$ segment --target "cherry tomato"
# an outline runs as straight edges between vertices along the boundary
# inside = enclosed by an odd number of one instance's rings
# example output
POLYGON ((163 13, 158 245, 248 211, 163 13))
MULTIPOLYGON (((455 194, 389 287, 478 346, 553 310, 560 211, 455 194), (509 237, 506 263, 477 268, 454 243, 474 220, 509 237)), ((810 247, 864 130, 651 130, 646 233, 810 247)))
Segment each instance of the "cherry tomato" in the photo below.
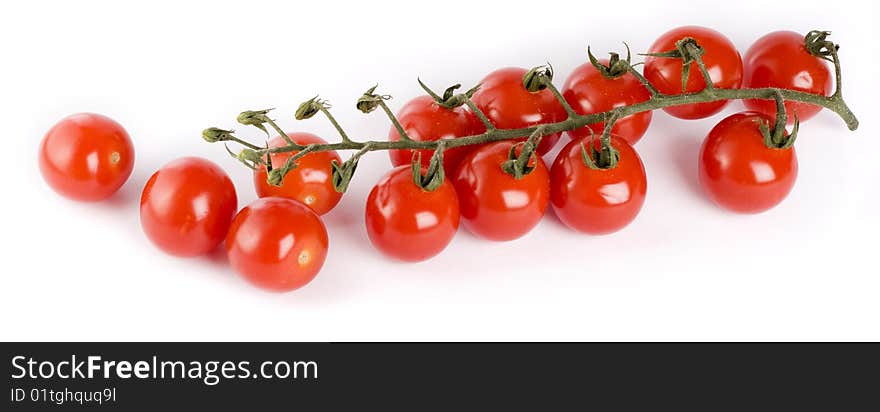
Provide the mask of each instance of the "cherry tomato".
POLYGON ((732 115, 724 119, 712 129, 703 143, 699 163, 699 175, 701 185, 712 200, 722 207, 741 213, 756 213, 764 211, 780 203, 789 193, 795 182, 798 168, 795 148, 781 149, 766 147, 758 126, 763 122, 772 127, 774 119, 767 115, 757 112, 745 112, 732 115))
MULTIPOLYGON (((342 195, 335 190, 332 181, 332 172, 331 163, 334 159, 341 164, 341 157, 334 151, 323 151, 308 154, 297 160, 297 167, 289 171, 282 182, 281 186, 275 186, 267 183, 267 166, 261 166, 256 169, 253 176, 255 189, 259 197, 268 197, 272 196, 289 198, 300 201, 320 215, 325 214, 334 208, 340 200, 342 195)), ((291 140, 301 145, 328 143, 314 134, 302 133, 287 133, 291 140)), ((281 167, 292 156, 298 151, 271 154, 273 167, 281 167)), ((269 141, 269 147, 280 147, 287 146, 287 142, 280 135, 269 141)))
MULTIPOLYGON (((674 29, 662 35, 649 49, 649 54, 675 50, 675 43, 685 37, 691 37, 704 49, 703 60, 714 85, 719 88, 739 88, 742 82, 743 66, 741 56, 732 42, 722 34, 712 29, 696 26, 687 26, 674 29)), ((681 78, 683 65, 681 59, 648 56, 645 62, 644 75, 649 82, 663 94, 682 94, 682 85, 681 78)), ((666 112, 673 116, 684 119, 698 119, 708 117, 721 111, 729 101, 720 100, 713 102, 683 105, 664 108, 666 112)), ((689 93, 702 91, 706 85, 696 62, 691 62, 686 88, 689 93)))
MULTIPOLYGON (((574 230, 596 235, 612 233, 626 227, 638 214, 645 200, 647 186, 645 169, 641 160, 637 153, 625 139, 612 135, 612 146, 619 152, 619 161, 615 167, 607 169, 591 169, 584 163, 582 155, 582 146, 589 148, 590 138, 582 138, 573 140, 562 149, 551 168, 551 202, 557 215, 563 223, 574 230)), ((596 149, 600 148, 601 142, 597 139, 593 142, 596 149)))
POLYGON ((437 255, 450 243, 458 228, 460 217, 458 200, 454 187, 447 179, 436 190, 428 191, 418 186, 413 180, 412 166, 400 166, 391 170, 377 183, 368 196, 365 215, 367 232, 371 241, 376 248, 387 255, 405 261, 422 261, 437 255))
MULTIPOLYGON (((448 109, 441 106, 430 96, 424 95, 415 98, 409 102, 398 112, 397 117, 407 136, 416 141, 434 141, 442 139, 451 139, 479 134, 485 132, 485 127, 476 115, 462 106, 452 109, 448 109)), ((421 161, 423 166, 428 167, 434 150, 390 150, 389 153, 393 166, 410 165, 415 151, 421 152, 421 161)), ((452 174, 456 169, 462 158, 475 148, 472 146, 462 146, 444 150, 444 167, 446 174, 452 174)), ((389 132, 389 141, 400 141, 400 135, 396 128, 392 126, 389 132)))
POLYGON ((134 149, 128 134, 121 125, 109 118, 98 114, 88 113, 80 113, 64 118, 52 127, 43 138, 39 151, 39 165, 42 176, 53 190, 68 198, 81 201, 96 201, 104 199, 115 193, 126 181, 132 172, 134 161, 134 149))
POLYGON ((476 150, 463 160, 452 180, 459 198, 461 216, 466 227, 475 234, 486 239, 501 241, 513 240, 524 235, 537 225, 545 213, 549 200, 549 173, 542 159, 533 155, 532 171, 520 179, 516 179, 502 169, 502 163, 508 160, 510 148, 515 144, 510 141, 501 141, 484 146, 476 150))
MULTIPOLYGON (((511 67, 497 70, 491 73, 482 80, 480 88, 474 95, 472 100, 475 104, 498 129, 513 129, 529 127, 541 124, 558 122, 566 119, 567 113, 549 89, 536 92, 529 92, 523 84, 523 77, 529 70, 511 67)), ((554 133, 542 137, 537 151, 543 155, 551 150, 559 139, 560 133, 554 133)))
MULTIPOLYGON (((777 31, 766 35, 757 40, 746 53, 744 61, 744 87, 753 88, 775 87, 796 90, 814 94, 827 95, 831 93, 833 76, 825 61, 812 55, 806 50, 804 36, 790 31, 777 31)), ((801 122, 810 118, 821 110, 821 106, 792 101, 785 101, 788 123, 793 124, 795 112, 801 122)), ((776 116, 776 101, 766 100, 750 99, 743 102, 748 109, 776 116)))
MULTIPOLYGON (((566 100, 577 113, 583 115, 603 112, 611 110, 617 107, 635 104, 649 100, 651 96, 650 92, 630 73, 611 79, 602 75, 590 62, 576 68, 568 78, 563 86, 562 93, 566 100)), ((612 128, 612 133, 623 138, 631 144, 635 144, 645 133, 652 118, 652 111, 647 111, 618 119, 612 128)), ((568 132, 574 139, 590 137, 590 130, 585 127, 568 132)), ((587 126, 599 135, 604 131, 605 123, 598 123, 587 126)), ((607 65, 610 61, 601 58, 600 63, 607 65)))
POLYGON ((328 247, 328 237, 326 229, 320 217, 311 209, 299 202, 288 198, 266 197, 257 200, 241 210, 234 218, 226 240, 226 246, 230 263, 234 269, 253 285, 272 291, 290 291, 301 287, 310 282, 319 272, 325 260, 328 247))
POLYGON ((148 237, 154 244, 167 253, 183 257, 203 255, 213 250, 223 241, 237 207, 237 197, 233 183, 221 168, 208 160, 196 157, 184 157, 173 161, 165 165, 151 176, 144 188, 140 202, 140 216, 142 228, 148 237))

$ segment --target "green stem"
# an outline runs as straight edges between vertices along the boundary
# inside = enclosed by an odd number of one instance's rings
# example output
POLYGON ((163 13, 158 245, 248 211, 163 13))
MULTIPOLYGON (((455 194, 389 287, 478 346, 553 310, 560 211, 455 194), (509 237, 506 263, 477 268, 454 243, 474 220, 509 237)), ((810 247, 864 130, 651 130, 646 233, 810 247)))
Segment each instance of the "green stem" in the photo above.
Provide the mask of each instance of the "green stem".
POLYGON ((631 65, 627 63, 627 68, 628 72, 634 76, 651 94, 653 99, 662 96, 662 94, 637 70, 631 65))
POLYGON ((577 114, 570 105, 564 97, 550 80, 545 80, 544 83, 546 87, 556 98, 560 103, 566 112, 569 117, 577 116, 577 114))
POLYGON ((301 150, 302 146, 298 145, 289 137, 287 133, 280 128, 272 119, 266 118, 266 122, 282 137, 289 146, 296 147, 292 150, 301 150))
MULTIPOLYGON (((859 123, 856 117, 842 99, 835 97, 829 97, 791 90, 772 88, 748 89, 734 89, 716 88, 710 91, 706 89, 700 92, 675 95, 665 95, 632 105, 619 107, 605 112, 586 115, 575 115, 558 122, 517 129, 500 129, 488 130, 481 134, 445 140, 446 149, 455 147, 481 144, 530 136, 541 126, 546 135, 580 128, 590 124, 604 122, 606 118, 616 114, 619 119, 633 114, 686 104, 704 103, 722 100, 758 99, 773 100, 778 92, 786 101, 795 101, 812 104, 826 108, 837 114, 845 123, 850 130, 855 130, 859 123)), ((416 141, 403 139, 398 141, 377 140, 360 142, 352 141, 315 145, 313 152, 336 150, 360 150, 369 144, 369 151, 409 149, 435 149, 439 141, 416 141)), ((302 150, 303 146, 295 145, 259 150, 263 152, 279 153, 302 150)))
POLYGON ((465 103, 475 115, 479 118, 486 128, 486 129, 490 131, 496 129, 494 125, 488 118, 485 114, 469 97, 465 96, 465 103))
POLYGON ((702 58, 696 45, 694 44, 688 44, 687 47, 694 58, 705 84, 705 89, 714 89, 715 85, 702 58))
POLYGON ((841 67, 838 55, 836 49, 832 47, 832 56, 835 72, 836 85, 834 94, 831 96, 842 100, 842 78, 841 67))
POLYGON ((386 114, 389 118, 399 133, 401 142, 412 142, 412 141, 407 134, 395 115, 393 113, 382 98, 379 98, 377 102, 378 104, 386 114))
POLYGON ((320 104, 319 109, 327 118, 338 132, 340 136, 344 142, 349 142, 351 141, 347 134, 344 130, 339 124, 336 120, 334 116, 332 115, 324 104, 320 104))
POLYGON ((241 139, 237 137, 229 135, 228 141, 232 141, 254 150, 262 150, 265 148, 250 143, 241 139))

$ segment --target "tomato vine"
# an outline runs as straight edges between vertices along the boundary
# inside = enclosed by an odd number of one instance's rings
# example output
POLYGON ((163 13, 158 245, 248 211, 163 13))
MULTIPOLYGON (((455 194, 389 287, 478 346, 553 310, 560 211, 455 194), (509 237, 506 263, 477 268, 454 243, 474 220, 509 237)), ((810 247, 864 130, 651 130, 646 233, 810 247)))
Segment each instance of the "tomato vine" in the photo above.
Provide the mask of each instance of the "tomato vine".
MULTIPOLYGON (((811 54, 833 63, 835 73, 835 92, 827 96, 780 88, 716 88, 702 59, 704 50, 694 39, 686 37, 678 41, 674 50, 652 54, 656 57, 678 59, 682 61, 684 84, 694 62, 707 87, 697 93, 661 94, 631 63, 627 49, 628 59, 614 59, 614 73, 630 72, 650 93, 650 99, 599 113, 581 115, 575 112, 553 83, 553 69, 548 66, 539 66, 527 72, 523 80, 524 86, 532 92, 549 89, 565 110, 567 117, 561 121, 514 129, 497 129, 471 99, 478 86, 458 94, 459 84, 448 88, 441 97, 419 82, 438 103, 445 107, 468 106, 486 126, 485 132, 460 138, 429 141, 417 141, 410 138, 386 103, 392 96, 376 93, 377 86, 370 87, 358 100, 356 107, 366 114, 380 107, 400 134, 398 141, 379 140, 357 141, 351 139, 329 111, 332 105, 316 96, 301 104, 294 117, 299 120, 312 117, 320 112, 328 119, 340 135, 340 142, 302 145, 290 140, 287 135, 269 115, 271 109, 242 112, 237 119, 240 124, 254 126, 268 134, 266 124, 286 140, 286 144, 275 147, 261 147, 237 137, 233 131, 214 127, 203 130, 202 137, 209 142, 232 142, 245 146, 238 153, 228 152, 252 169, 265 165, 268 170, 267 179, 270 184, 278 185, 302 157, 310 153, 337 150, 349 150, 357 152, 345 162, 333 161, 332 170, 334 187, 339 193, 346 190, 361 156, 367 152, 387 150, 435 150, 438 155, 432 157, 430 170, 436 170, 445 149, 529 137, 517 156, 511 152, 511 162, 505 166, 504 171, 519 178, 528 173, 528 162, 542 136, 581 128, 591 124, 605 122, 605 127, 600 139, 601 149, 596 151, 592 167, 615 168, 617 156, 611 144, 611 129, 615 121, 630 115, 680 105, 728 100, 758 99, 775 100, 778 110, 775 124, 761 126, 767 147, 790 147, 797 133, 797 117, 791 134, 785 134, 786 117, 783 102, 790 101, 812 104, 831 110, 841 118, 851 131, 858 127, 858 120, 843 99, 841 69, 838 54, 839 46, 827 39, 829 32, 813 30, 804 37, 804 46, 811 54), (296 152, 280 165, 272 165, 270 154, 296 152)), ((439 185, 438 179, 428 176, 432 187, 439 185)), ((424 187, 426 178, 416 182, 424 187)))

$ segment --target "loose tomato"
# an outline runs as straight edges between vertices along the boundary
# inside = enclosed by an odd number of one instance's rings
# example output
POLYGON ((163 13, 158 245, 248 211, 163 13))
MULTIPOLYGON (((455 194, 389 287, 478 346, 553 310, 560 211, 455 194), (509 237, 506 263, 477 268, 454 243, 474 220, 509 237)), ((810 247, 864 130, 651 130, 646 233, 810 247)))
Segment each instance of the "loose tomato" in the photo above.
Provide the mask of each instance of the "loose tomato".
POLYGON ((187 257, 205 254, 216 248, 223 241, 237 207, 237 197, 233 183, 221 168, 208 160, 196 157, 184 157, 168 163, 151 176, 144 188, 140 202, 140 215, 142 228, 150 240, 163 251, 173 255, 187 257))
MULTIPOLYGON (((650 92, 632 74, 627 73, 615 78, 607 78, 588 61, 574 70, 563 85, 562 93, 566 100, 576 112, 582 115, 604 112, 622 106, 631 105, 649 100, 651 96, 650 92)), ((652 118, 652 111, 647 111, 621 118, 615 122, 612 128, 612 133, 623 138, 631 144, 635 144, 645 133, 652 118)), ((605 127, 604 123, 596 123, 583 128, 573 130, 568 133, 575 139, 590 137, 590 128, 596 133, 602 133, 605 127)), ((610 62, 606 59, 601 59, 599 63, 606 65, 610 62)))
POLYGON ((104 199, 115 193, 126 181, 132 172, 134 161, 134 149, 128 134, 121 125, 109 118, 98 114, 88 113, 80 113, 64 118, 52 127, 43 138, 39 151, 39 165, 42 176, 53 190, 68 198, 81 201, 96 201, 104 199))
MULTIPOLYGON (((619 160, 615 167, 607 169, 593 169, 585 165, 582 154, 582 147, 589 148, 590 141, 588 137, 573 140, 562 149, 551 168, 551 202, 557 215, 564 224, 575 230, 596 235, 612 233, 626 227, 638 214, 645 200, 647 186, 645 169, 641 160, 637 153, 625 139, 612 135, 611 144, 619 153, 619 160)), ((600 142, 597 138, 594 143, 596 149, 600 149, 600 142)))
POLYGON ((486 239, 501 241, 513 240, 524 235, 537 225, 545 213, 549 200, 549 173, 542 159, 538 156, 533 156, 531 165, 534 169, 519 180, 502 170, 502 164, 509 159, 509 152, 514 143, 510 141, 501 141, 484 146, 476 150, 464 159, 452 179, 459 199, 461 216, 466 227, 475 234, 486 239))
MULTIPOLYGON (((732 42, 722 34, 712 29, 696 26, 686 26, 671 30, 656 40, 649 50, 649 53, 657 53, 675 50, 677 41, 687 37, 693 38, 704 50, 702 58, 714 85, 719 88, 739 88, 742 82, 743 66, 741 56, 732 42)), ((682 59, 648 56, 645 62, 644 75, 649 82, 663 94, 682 94, 682 59)), ((713 102, 683 105, 664 108, 666 112, 673 116, 684 119, 698 119, 708 117, 721 111, 729 101, 720 100, 713 102)), ((692 61, 685 91, 689 93, 702 91, 706 85, 696 62, 692 61)))
POLYGON ((437 255, 450 243, 458 228, 460 217, 458 200, 454 187, 447 179, 436 190, 428 191, 418 186, 413 180, 412 166, 398 166, 386 174, 371 191, 367 199, 365 215, 367 232, 373 245, 386 255, 405 261, 422 261, 437 255))
MULTIPOLYGON (((268 197, 272 196, 289 198, 300 201, 320 215, 325 214, 334 208, 340 200, 342 195, 335 190, 332 181, 332 172, 331 163, 334 159, 341 164, 341 157, 334 151, 323 151, 308 154, 297 160, 297 167, 289 171, 279 187, 267 183, 267 168, 264 164, 255 170, 253 177, 255 189, 259 197, 268 197)), ((312 133, 287 133, 291 140, 300 145, 319 144, 328 143, 312 133)), ((271 159, 274 167, 281 167, 289 158, 297 153, 297 151, 271 154, 271 159)), ((287 146, 287 142, 280 135, 269 141, 270 148, 287 146)))
MULTIPOLYGON (((827 95, 831 93, 833 76, 827 64, 822 59, 812 55, 806 50, 804 35, 789 31, 777 31, 766 35, 757 40, 746 53, 744 61, 744 87, 753 88, 775 87, 796 90, 814 94, 827 95)), ((795 113, 800 121, 808 120, 821 110, 821 106, 786 100, 785 107, 789 124, 793 123, 795 113)), ((744 99, 745 107, 773 116, 776 114, 776 105, 774 100, 744 99)))
MULTIPOLYGON (((451 139, 479 134, 485 132, 485 127, 478 117, 463 106, 450 109, 442 107, 431 97, 424 95, 411 100, 398 112, 397 117, 407 136, 416 141, 434 141, 442 139, 451 139)), ((393 166, 410 165, 415 152, 421 152, 421 161, 423 166, 427 167, 433 154, 434 150, 390 150, 389 153, 393 166)), ((462 146, 444 150, 444 167, 446 174, 452 174, 456 169, 462 158, 475 148, 472 146, 462 146)), ((397 141, 401 139, 396 127, 391 126, 388 137, 389 141, 397 141)))
MULTIPOLYGON (((530 127, 541 124, 558 122, 566 119, 567 115, 561 104, 549 90, 543 90, 536 92, 529 92, 523 84, 523 77, 529 70, 511 67, 498 70, 489 74, 481 81, 479 90, 473 95, 473 102, 488 118, 498 129, 514 129, 530 127)), ((542 155, 548 152, 553 148, 560 137, 559 132, 543 136, 538 147, 538 152, 542 155)))
POLYGON ((266 197, 257 200, 241 210, 234 218, 226 240, 226 246, 230 263, 234 269, 248 281, 258 287, 272 291, 290 291, 301 287, 308 283, 317 275, 324 263, 328 247, 328 237, 326 229, 320 217, 311 209, 299 202, 288 198, 266 197))
POLYGON ((757 112, 744 112, 732 115, 724 119, 711 130, 702 145, 699 163, 699 176, 701 185, 712 200, 721 206, 733 211, 743 213, 756 213, 764 211, 780 203, 790 192, 795 182, 798 168, 794 147, 785 149, 769 148, 765 145, 759 127, 762 122, 772 127, 774 120, 771 116, 757 112))

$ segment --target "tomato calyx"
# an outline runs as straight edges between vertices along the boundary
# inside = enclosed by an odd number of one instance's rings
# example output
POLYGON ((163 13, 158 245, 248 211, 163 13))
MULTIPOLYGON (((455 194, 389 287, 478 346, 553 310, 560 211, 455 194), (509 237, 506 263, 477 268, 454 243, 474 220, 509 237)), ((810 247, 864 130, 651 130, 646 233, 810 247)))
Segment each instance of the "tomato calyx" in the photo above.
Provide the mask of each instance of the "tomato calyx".
POLYGON ((367 143, 364 147, 341 164, 335 159, 331 161, 331 180, 335 191, 339 193, 345 193, 356 170, 360 157, 371 149, 371 144, 367 143))
POLYGON ((308 119, 312 117, 323 109, 328 109, 332 107, 329 103, 320 99, 317 95, 312 98, 300 104, 295 112, 294 116, 296 120, 301 120, 308 119))
POLYGON ((411 165, 412 163, 413 182, 425 191, 431 192, 439 188, 444 181, 445 177, 445 173, 443 165, 443 154, 445 147, 445 142, 441 140, 433 154, 424 174, 422 172, 421 152, 414 152, 411 165))
MULTIPOLYGON (((685 37, 675 42, 676 49, 657 53, 646 53, 641 55, 656 57, 681 59, 682 63, 682 71, 681 76, 682 92, 685 93, 688 79, 690 74, 691 63, 696 62, 702 71, 706 73, 702 58, 705 51, 697 42, 693 37, 685 37)), ((714 83, 710 81, 706 81, 706 88, 710 88, 714 87, 714 83)))
MULTIPOLYGON (((620 156, 619 151, 612 146, 609 134, 606 139, 605 132, 600 140, 599 149, 596 148, 595 139, 595 135, 590 128, 589 151, 583 143, 580 144, 583 164, 593 170, 605 170, 612 169, 618 165, 620 156)), ((610 131, 610 127, 605 128, 610 131)))
POLYGON ((627 43, 623 42, 627 51, 627 55, 626 59, 620 59, 620 55, 615 52, 609 52, 609 61, 607 65, 602 64, 592 53, 590 47, 587 48, 588 57, 591 63, 600 73, 604 77, 610 79, 614 79, 622 76, 629 72, 631 64, 631 51, 627 43))
POLYGON ((377 108, 386 100, 392 99, 390 95, 383 95, 375 94, 375 91, 379 84, 373 86, 363 93, 363 95, 356 101, 356 108, 360 111, 366 114, 373 112, 377 108))
POLYGON ((772 130, 770 129, 769 122, 762 120, 758 126, 765 146, 772 149, 788 149, 792 147, 796 139, 799 128, 799 120, 796 112, 794 115, 794 120, 791 133, 786 133, 785 127, 787 122, 787 115, 782 94, 778 89, 774 96, 776 104, 776 120, 772 130))
POLYGON ((204 140, 210 143, 214 143, 224 141, 228 141, 232 140, 234 130, 228 130, 212 127, 204 130, 203 129, 202 136, 204 140))
POLYGON ((228 153, 235 159, 239 161, 247 167, 254 170, 260 165, 265 163, 260 154, 254 150, 249 148, 242 148, 238 154, 233 152, 229 149, 228 145, 224 145, 228 153))
POLYGON ((310 144, 303 149, 299 151, 295 154, 287 159, 284 164, 277 168, 272 166, 271 156, 267 156, 265 161, 263 162, 267 167, 267 183, 274 186, 281 186, 285 176, 292 170, 299 166, 298 165, 297 161, 306 155, 313 152, 317 149, 318 144, 310 144))
POLYGON ((257 127, 268 135, 270 135, 264 124, 270 121, 267 115, 273 108, 261 110, 252 110, 241 112, 237 118, 238 123, 245 125, 249 125, 257 127))
POLYGON ((785 133, 784 123, 781 128, 778 124, 771 130, 768 122, 765 121, 760 123, 758 127, 763 138, 764 145, 769 148, 778 149, 788 149, 792 147, 797 137, 799 126, 799 121, 796 114, 791 133, 785 133))
POLYGON ((554 72, 552 65, 548 64, 546 65, 538 66, 531 69, 523 76, 523 85, 530 93, 537 93, 547 88, 552 83, 554 72))
POLYGON ((541 126, 536 129, 534 133, 524 142, 517 143, 511 146, 508 153, 508 160, 504 161, 501 165, 503 171, 518 180, 521 179, 533 171, 537 166, 537 148, 543 135, 545 134, 545 127, 541 126))
POLYGON ((438 105, 446 109, 453 109, 466 104, 480 88, 479 84, 475 86, 463 93, 455 93, 461 86, 461 84, 456 84, 449 87, 445 90, 442 96, 439 95, 431 89, 419 78, 417 80, 420 86, 427 94, 433 98, 438 105))
POLYGON ((806 34, 804 40, 806 50, 814 56, 821 58, 830 62, 833 62, 833 58, 839 50, 839 46, 826 38, 832 33, 828 31, 813 30, 806 34))

